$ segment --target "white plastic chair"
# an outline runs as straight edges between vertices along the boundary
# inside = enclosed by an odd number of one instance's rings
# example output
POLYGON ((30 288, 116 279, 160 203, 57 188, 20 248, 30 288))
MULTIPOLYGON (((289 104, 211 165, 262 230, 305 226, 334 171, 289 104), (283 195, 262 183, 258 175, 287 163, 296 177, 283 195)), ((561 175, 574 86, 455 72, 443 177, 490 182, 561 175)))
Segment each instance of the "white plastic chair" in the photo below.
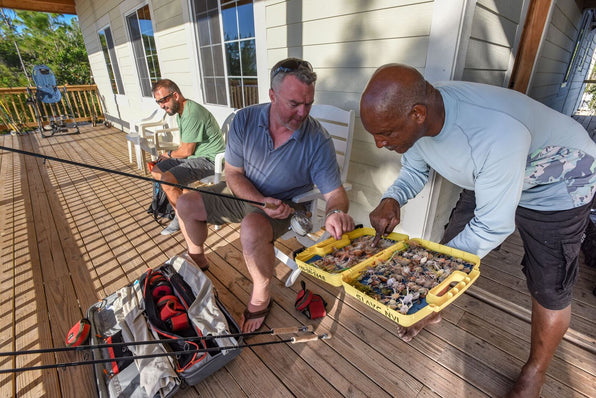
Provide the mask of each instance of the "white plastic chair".
MULTIPOLYGON (((347 192, 353 187, 345 180, 347 180, 354 128, 355 114, 354 110, 347 111, 331 105, 322 105, 316 104, 311 107, 310 115, 318 120, 333 138, 338 164, 340 169, 342 185, 347 192)), ((292 199, 294 203, 302 203, 311 202, 310 209, 313 231, 319 231, 324 223, 324 206, 322 211, 319 211, 319 201, 324 202, 324 197, 316 187, 308 192, 297 196, 292 199)), ((275 247, 275 253, 277 258, 293 270, 286 282, 286 286, 291 286, 296 280, 301 271, 295 261, 275 247)), ((328 234, 326 233, 318 239, 308 235, 304 236, 298 235, 291 229, 280 238, 285 240, 296 237, 299 242, 306 247, 312 246, 314 244, 327 238, 328 234)))
POLYGON ((156 125, 163 125, 165 122, 166 113, 157 107, 150 115, 142 119, 130 122, 130 132, 126 135, 129 158, 129 162, 133 164, 133 144, 136 158, 137 166, 140 169, 144 169, 141 161, 142 155, 140 145, 141 130, 143 126, 156 125))
MULTIPOLYGON (((200 180, 201 183, 206 184, 214 184, 218 183, 223 180, 223 169, 225 161, 225 151, 216 154, 214 161, 215 169, 214 175, 206 177, 200 180)), ((221 117, 220 113, 216 115, 209 107, 205 107, 210 110, 218 122, 220 126, 224 139, 224 143, 226 142, 228 133, 233 120, 236 114, 237 109, 231 109, 222 121, 219 120, 218 116, 221 117)))

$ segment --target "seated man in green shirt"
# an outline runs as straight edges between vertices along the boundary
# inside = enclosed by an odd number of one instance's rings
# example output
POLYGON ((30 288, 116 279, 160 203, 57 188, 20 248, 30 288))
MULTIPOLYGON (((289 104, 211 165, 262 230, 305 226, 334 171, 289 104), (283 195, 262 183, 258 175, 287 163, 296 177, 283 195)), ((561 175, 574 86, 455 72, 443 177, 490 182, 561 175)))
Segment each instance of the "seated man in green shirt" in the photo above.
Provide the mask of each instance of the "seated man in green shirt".
MULTIPOLYGON (((161 108, 171 116, 175 114, 180 131, 181 145, 176 149, 160 155, 151 172, 154 179, 184 185, 214 174, 214 161, 216 154, 225 151, 225 145, 220 127, 211 113, 201 105, 184 97, 176 83, 168 79, 164 79, 154 83, 152 89, 154 97, 161 108)), ((182 194, 182 189, 169 185, 161 185, 171 205, 175 210, 178 197, 182 194)), ((168 235, 180 230, 176 216, 169 225, 160 234, 168 235)))

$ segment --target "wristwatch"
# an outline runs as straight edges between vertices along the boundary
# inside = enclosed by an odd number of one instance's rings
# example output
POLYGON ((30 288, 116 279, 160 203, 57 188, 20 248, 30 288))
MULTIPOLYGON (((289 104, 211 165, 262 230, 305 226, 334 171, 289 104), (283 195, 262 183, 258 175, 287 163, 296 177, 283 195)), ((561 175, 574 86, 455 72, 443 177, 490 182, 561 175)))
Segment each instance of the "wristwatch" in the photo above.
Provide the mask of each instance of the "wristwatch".
POLYGON ((345 212, 339 209, 334 209, 332 210, 331 210, 326 213, 325 220, 331 215, 337 213, 343 213, 345 212))
POLYGON ((171 150, 167 152, 168 157, 171 158, 172 158, 172 154, 171 156, 172 151, 171 150))

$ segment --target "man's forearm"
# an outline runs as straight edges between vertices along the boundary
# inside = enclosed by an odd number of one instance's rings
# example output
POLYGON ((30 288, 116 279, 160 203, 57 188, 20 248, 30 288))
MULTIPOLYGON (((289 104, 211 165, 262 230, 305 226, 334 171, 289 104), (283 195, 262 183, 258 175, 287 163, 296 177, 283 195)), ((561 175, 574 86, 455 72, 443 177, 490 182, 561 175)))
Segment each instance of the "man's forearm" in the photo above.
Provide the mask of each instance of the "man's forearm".
POLYGON ((227 184, 230 189, 235 195, 244 199, 247 199, 259 202, 264 202, 264 197, 256 188, 248 178, 243 174, 233 172, 235 173, 226 173, 226 180, 227 184))

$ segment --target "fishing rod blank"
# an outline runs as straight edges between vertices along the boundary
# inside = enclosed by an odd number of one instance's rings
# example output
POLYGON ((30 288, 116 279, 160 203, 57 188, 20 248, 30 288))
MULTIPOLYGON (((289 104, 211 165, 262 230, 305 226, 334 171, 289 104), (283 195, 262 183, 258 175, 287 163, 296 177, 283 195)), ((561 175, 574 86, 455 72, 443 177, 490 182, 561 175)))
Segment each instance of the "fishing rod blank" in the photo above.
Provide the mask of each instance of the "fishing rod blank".
POLYGON ((149 177, 141 176, 116 170, 101 167, 69 160, 22 150, 1 146, 0 149, 25 155, 41 158, 45 160, 51 160, 72 165, 119 175, 127 177, 134 178, 150 182, 162 184, 184 189, 196 191, 202 193, 244 202, 266 208, 273 209, 277 208, 279 206, 269 203, 265 203, 241 198, 231 195, 215 192, 213 192, 194 187, 186 186, 180 184, 157 180, 149 177))
MULTIPOLYGON (((214 352, 218 352, 224 350, 232 350, 251 347, 286 343, 290 343, 294 344, 320 340, 325 340, 330 339, 330 335, 326 334, 319 335, 314 334, 306 336, 298 337, 293 337, 289 339, 277 340, 265 342, 218 347, 209 347, 202 349, 167 352, 127 357, 134 360, 138 359, 153 358, 168 356, 172 356, 185 355, 193 353, 214 352)), ((73 366, 88 365, 114 362, 114 358, 106 358, 102 359, 98 359, 74 362, 61 363, 28 367, 16 368, 0 370, 0 374, 13 373, 36 370, 59 368, 64 368, 73 366)))
POLYGON ((276 328, 265 331, 244 333, 234 333, 223 335, 208 335, 200 337, 196 336, 186 338, 170 339, 149 340, 143 341, 123 342, 66 347, 61 347, 42 349, 25 350, 8 352, 0 352, 0 357, 9 356, 15 356, 32 354, 49 353, 76 351, 84 351, 94 349, 111 348, 131 346, 159 344, 181 342, 197 342, 203 340, 211 340, 219 338, 238 337, 247 337, 261 335, 271 335, 275 336, 299 333, 313 332, 312 324, 307 326, 276 328))

